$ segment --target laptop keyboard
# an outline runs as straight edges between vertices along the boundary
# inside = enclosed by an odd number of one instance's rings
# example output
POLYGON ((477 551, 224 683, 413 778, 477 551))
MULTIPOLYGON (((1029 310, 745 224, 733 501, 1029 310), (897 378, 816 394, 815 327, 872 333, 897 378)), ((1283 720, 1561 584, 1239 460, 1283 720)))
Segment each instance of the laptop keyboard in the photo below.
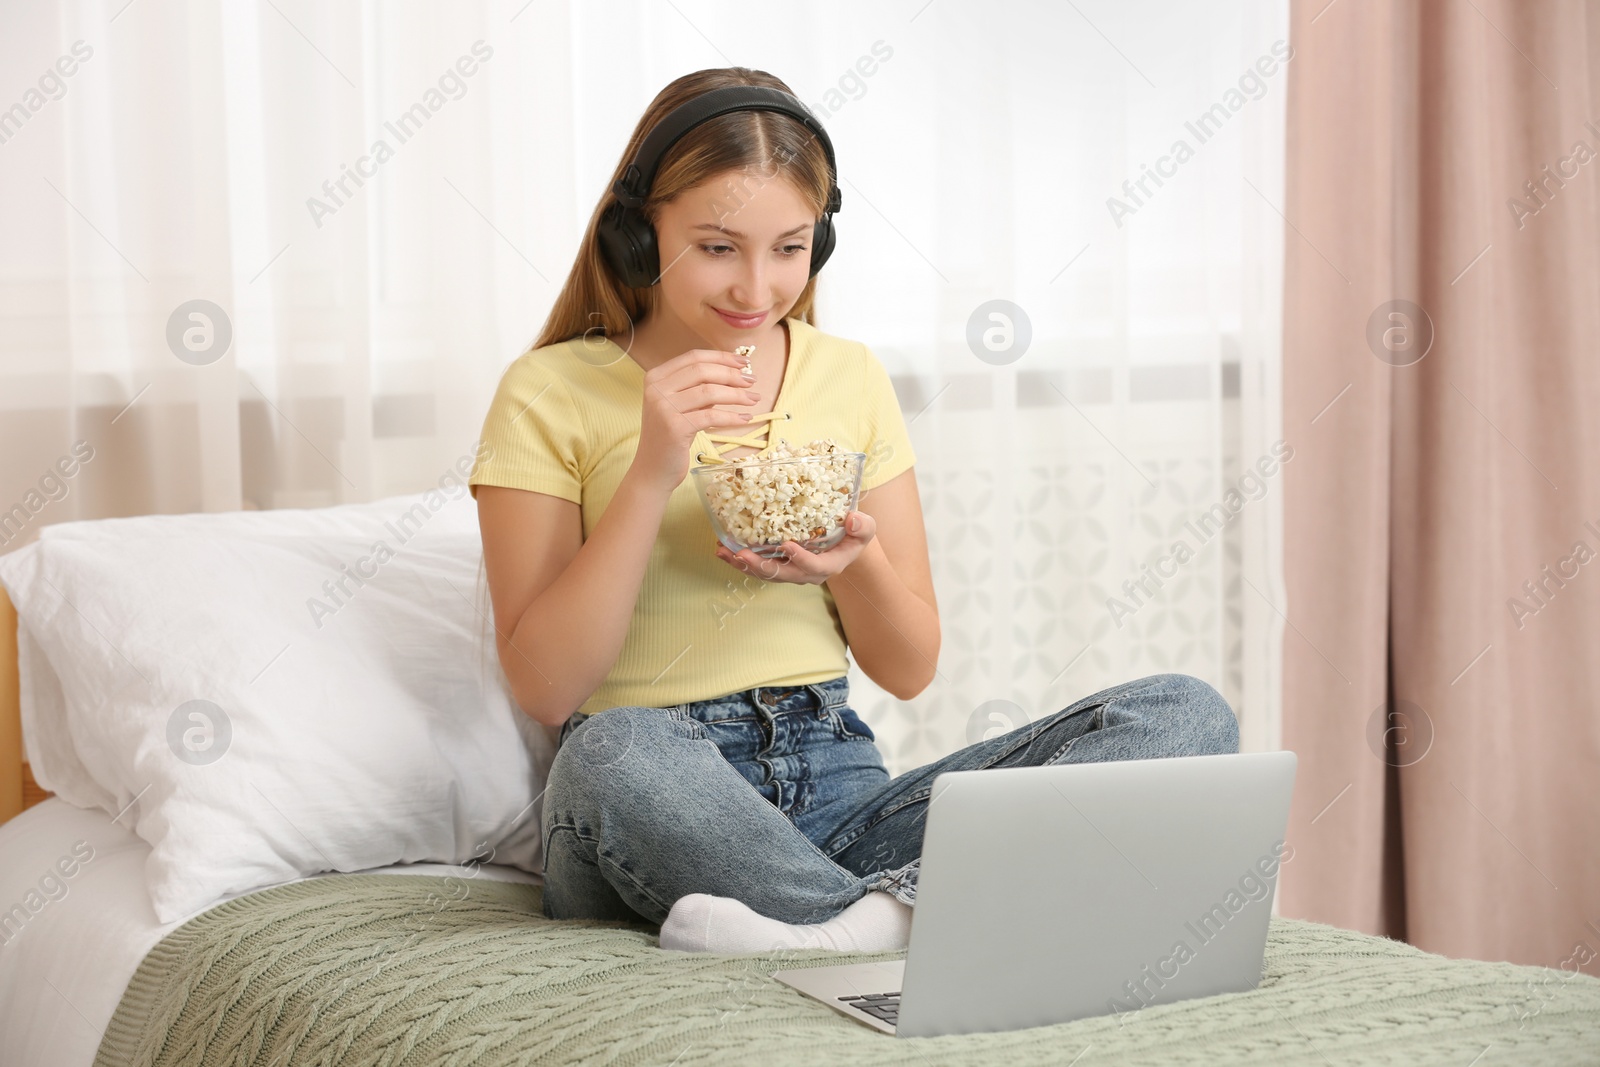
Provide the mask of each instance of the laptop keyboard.
POLYGON ((886 993, 842 996, 837 999, 891 1025, 897 1025, 901 994, 900 990, 886 993))

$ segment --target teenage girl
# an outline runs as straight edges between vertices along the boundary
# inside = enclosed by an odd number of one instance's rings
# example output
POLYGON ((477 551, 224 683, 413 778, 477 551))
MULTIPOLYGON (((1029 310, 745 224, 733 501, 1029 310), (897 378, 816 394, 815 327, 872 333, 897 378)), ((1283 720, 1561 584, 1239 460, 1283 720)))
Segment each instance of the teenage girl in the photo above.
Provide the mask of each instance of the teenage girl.
POLYGON ((931 780, 942 771, 1237 751, 1237 724, 1229 704, 1205 682, 1171 673, 1123 684, 891 780, 869 727, 847 704, 847 654, 878 686, 909 701, 933 680, 941 637, 911 444, 886 371, 866 346, 819 331, 813 306, 816 272, 833 251, 832 213, 841 207, 831 143, 784 83, 765 72, 737 67, 698 71, 668 84, 643 114, 588 227, 573 267, 538 340, 504 374, 484 424, 482 456, 469 479, 478 508, 500 661, 520 708, 560 736, 543 797, 544 915, 659 923, 662 948, 740 953, 798 946, 872 952, 906 947, 931 780), (688 468, 768 452, 782 437, 798 445, 823 437, 867 455, 860 501, 838 546, 815 554, 790 541, 775 560, 717 543, 688 468), (755 345, 749 375, 734 348, 755 345))

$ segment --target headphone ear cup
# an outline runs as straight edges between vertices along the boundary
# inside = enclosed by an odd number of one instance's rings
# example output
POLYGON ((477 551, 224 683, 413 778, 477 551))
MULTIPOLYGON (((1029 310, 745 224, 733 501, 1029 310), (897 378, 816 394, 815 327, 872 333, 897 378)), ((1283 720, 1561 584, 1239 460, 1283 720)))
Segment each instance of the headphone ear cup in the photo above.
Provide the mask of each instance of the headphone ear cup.
POLYGON ((836 242, 836 232, 833 225, 831 212, 814 224, 810 272, 810 276, 815 276, 833 252, 836 242))
POLYGON ((615 201, 602 216, 596 231, 603 256, 621 282, 632 288, 647 288, 655 284, 659 273, 659 260, 653 225, 635 210, 615 201))

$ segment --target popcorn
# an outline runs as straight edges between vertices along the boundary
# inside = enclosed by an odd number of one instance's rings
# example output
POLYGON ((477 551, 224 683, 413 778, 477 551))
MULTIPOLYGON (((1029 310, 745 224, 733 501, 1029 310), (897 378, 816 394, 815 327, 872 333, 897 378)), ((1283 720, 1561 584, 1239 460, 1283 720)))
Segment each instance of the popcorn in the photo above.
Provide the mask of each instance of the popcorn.
POLYGON ((728 464, 728 469, 706 471, 702 489, 709 509, 726 534, 747 546, 776 546, 789 539, 810 548, 807 542, 824 538, 833 530, 841 526, 851 507, 857 480, 859 454, 845 452, 833 439, 821 439, 793 447, 786 438, 780 438, 770 452, 743 465, 737 461, 728 464), (825 457, 807 462, 791 463, 770 462, 805 457, 825 457))
POLYGON ((751 372, 751 359, 755 350, 756 346, 753 345, 737 346, 734 353, 744 360, 745 364, 743 370, 747 373, 751 372))

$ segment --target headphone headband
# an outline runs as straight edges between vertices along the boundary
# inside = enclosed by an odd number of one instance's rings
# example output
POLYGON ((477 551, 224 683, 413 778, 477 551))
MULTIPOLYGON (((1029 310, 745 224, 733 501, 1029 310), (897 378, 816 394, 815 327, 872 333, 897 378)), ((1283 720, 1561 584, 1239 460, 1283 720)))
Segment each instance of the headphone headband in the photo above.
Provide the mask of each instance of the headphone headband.
POLYGON ((742 110, 765 110, 786 114, 804 124, 821 142, 829 167, 830 189, 826 212, 839 211, 841 196, 837 183, 837 167, 831 139, 809 110, 795 97, 780 90, 757 86, 731 86, 711 90, 675 108, 649 132, 632 161, 612 188, 616 198, 629 207, 642 210, 660 164, 667 151, 695 126, 721 115, 742 110))

